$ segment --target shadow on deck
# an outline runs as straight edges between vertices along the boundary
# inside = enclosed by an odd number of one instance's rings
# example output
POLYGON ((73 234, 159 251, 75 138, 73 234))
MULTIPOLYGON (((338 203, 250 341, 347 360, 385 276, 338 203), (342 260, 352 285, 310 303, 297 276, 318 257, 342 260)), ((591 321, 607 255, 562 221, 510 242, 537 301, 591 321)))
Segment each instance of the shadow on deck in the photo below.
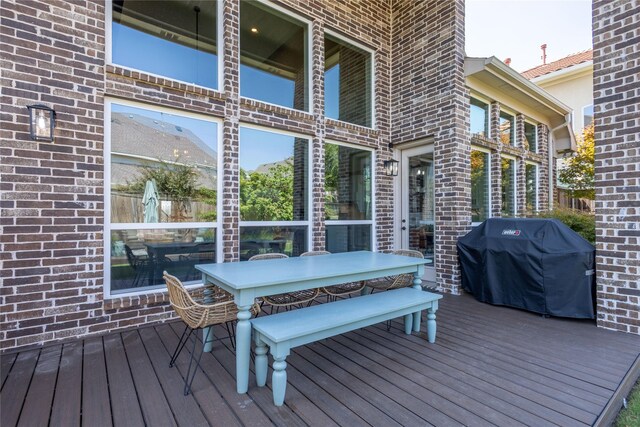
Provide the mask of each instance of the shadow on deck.
POLYGON ((598 329, 592 322, 540 317, 523 311, 478 303, 469 294, 458 297, 445 296, 438 314, 438 332, 436 344, 426 343, 424 327, 420 335, 404 336, 399 322, 394 323, 390 332, 381 324, 296 349, 288 359, 288 389, 284 407, 275 408, 269 388, 257 388, 252 377, 248 394, 238 395, 235 391, 235 359, 227 339, 217 341, 213 353, 203 355, 202 368, 194 380, 192 396, 182 396, 182 383, 189 355, 183 351, 175 368, 168 369, 168 361, 182 329, 182 323, 166 324, 9 354, 1 356, 2 391, 0 424, 7 427, 15 425, 95 426, 180 425, 194 426, 273 425, 323 425, 362 426, 423 425, 579 426, 592 425, 620 408, 611 401, 616 391, 639 375, 640 337, 598 329))

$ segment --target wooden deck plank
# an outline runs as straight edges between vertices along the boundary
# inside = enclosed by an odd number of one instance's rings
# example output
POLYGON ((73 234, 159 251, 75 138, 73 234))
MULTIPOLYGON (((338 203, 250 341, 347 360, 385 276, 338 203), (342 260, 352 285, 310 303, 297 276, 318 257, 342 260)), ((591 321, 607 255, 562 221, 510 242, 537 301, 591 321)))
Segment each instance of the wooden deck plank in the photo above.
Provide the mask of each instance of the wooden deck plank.
POLYGON ((146 425, 151 426, 161 425, 166 426, 177 426, 175 420, 162 388, 142 343, 142 341, 137 331, 130 331, 121 334, 132 376, 137 391, 141 409, 146 425))
POLYGON ((0 391, 4 389, 4 385, 6 380, 13 365, 17 357, 17 353, 10 353, 12 354, 1 355, 0 360, 0 391))
POLYGON ((113 418, 113 423, 115 427, 121 426, 126 427, 144 426, 144 422, 138 399, 120 334, 112 334, 104 337, 104 345, 107 371, 113 418))
POLYGON ((51 414, 50 426, 61 426, 76 427, 80 425, 81 420, 81 416, 83 349, 83 341, 76 341, 63 345, 58 376, 51 414))
MULTIPOLYGON (((216 387, 216 381, 210 381, 208 376, 203 372, 198 372, 194 378, 191 391, 200 408, 210 425, 237 426, 242 426, 242 424, 225 401, 221 393, 216 387)), ((173 351, 178 343, 179 337, 174 332, 171 326, 165 324, 155 328, 167 352, 167 364, 173 351)), ((173 368, 166 369, 177 369, 183 378, 186 374, 190 358, 190 354, 187 350, 183 350, 179 356, 173 368)), ((203 363, 203 369, 207 370, 203 363)))
POLYGON ((178 425, 199 426, 208 426, 208 422, 200 410, 197 403, 192 395, 184 396, 183 387, 184 387, 183 378, 177 370, 169 368, 168 364, 170 356, 162 345, 158 336, 154 328, 143 328, 138 330, 143 343, 153 367, 155 374, 163 389, 165 395, 178 425))
POLYGON ((431 361, 426 370, 424 365, 393 350, 377 344, 374 340, 362 336, 356 333, 351 333, 334 339, 346 347, 363 355, 377 362, 385 368, 397 373, 414 382, 438 392, 441 386, 449 387, 481 403, 485 409, 483 413, 489 408, 496 412, 504 414, 523 424, 544 427, 548 427, 556 425, 518 407, 516 402, 511 402, 513 395, 501 389, 493 390, 484 383, 462 372, 453 370, 437 361, 431 361))
POLYGON ((112 426, 112 414, 111 410, 107 379, 106 368, 102 337, 86 339, 84 346, 82 393, 82 426, 93 427, 112 426))
POLYGON ((38 385, 35 387, 30 387, 25 399, 24 408, 20 417, 18 425, 28 427, 32 426, 47 425, 50 418, 51 409, 58 371, 62 345, 55 345, 42 350, 32 378, 32 383, 38 385))
POLYGON ((40 354, 40 350, 33 350, 19 353, 5 383, 4 389, 0 397, 0 406, 2 409, 0 412, 0 425, 5 426, 13 426, 17 425, 26 395, 40 354), (5 391, 10 390, 10 392, 5 391))

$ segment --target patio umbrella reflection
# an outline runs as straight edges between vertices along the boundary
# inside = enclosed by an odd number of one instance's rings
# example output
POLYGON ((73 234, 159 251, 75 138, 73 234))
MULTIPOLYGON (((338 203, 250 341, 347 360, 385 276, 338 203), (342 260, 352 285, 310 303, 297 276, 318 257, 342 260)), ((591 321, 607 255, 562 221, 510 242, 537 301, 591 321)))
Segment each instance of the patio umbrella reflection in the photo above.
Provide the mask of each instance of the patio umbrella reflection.
POLYGON ((157 191, 156 186, 153 180, 147 180, 145 187, 145 191, 143 196, 142 203, 144 207, 144 223, 154 223, 158 222, 158 209, 159 197, 157 191))

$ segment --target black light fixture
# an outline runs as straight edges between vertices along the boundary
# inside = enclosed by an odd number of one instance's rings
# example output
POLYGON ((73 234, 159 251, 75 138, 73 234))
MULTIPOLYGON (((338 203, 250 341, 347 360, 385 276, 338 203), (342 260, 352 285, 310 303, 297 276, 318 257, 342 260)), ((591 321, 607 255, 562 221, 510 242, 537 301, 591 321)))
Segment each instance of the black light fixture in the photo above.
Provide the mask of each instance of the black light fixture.
POLYGON ((31 139, 39 141, 47 141, 52 142, 54 139, 54 133, 56 113, 53 109, 44 105, 31 105, 27 106, 29 113, 30 135, 31 139))
POLYGON ((392 160, 386 160, 383 162, 383 166, 385 171, 385 175, 388 176, 397 176, 398 174, 398 166, 399 162, 396 160, 390 159, 392 160))

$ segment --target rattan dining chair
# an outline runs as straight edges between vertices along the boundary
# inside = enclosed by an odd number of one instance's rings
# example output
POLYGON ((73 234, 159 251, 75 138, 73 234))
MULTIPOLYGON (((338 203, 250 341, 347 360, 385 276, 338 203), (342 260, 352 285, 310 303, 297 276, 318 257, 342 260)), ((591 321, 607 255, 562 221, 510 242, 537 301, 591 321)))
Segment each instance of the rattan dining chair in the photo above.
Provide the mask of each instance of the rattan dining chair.
MULTIPOLYGON (((268 304, 276 308, 276 313, 282 308, 288 310, 294 306, 300 307, 306 304, 310 304, 319 294, 321 290, 317 289, 311 289, 291 292, 274 295, 266 296, 262 298, 263 302, 268 304)), ((247 261, 253 261, 273 259, 279 259, 288 258, 287 254, 277 253, 266 253, 264 254, 254 255, 247 261)))
MULTIPOLYGON (((198 369, 204 349, 204 345, 208 340, 212 328, 208 328, 218 324, 224 325, 227 330, 232 347, 235 351, 235 343, 234 324, 238 311, 232 295, 220 288, 215 286, 200 287, 192 290, 187 290, 178 278, 169 274, 165 271, 163 276, 168 289, 170 304, 185 324, 185 328, 168 365, 173 368, 174 363, 194 331, 206 328, 202 342, 202 347, 192 372, 193 361, 196 357, 195 352, 198 339, 196 334, 193 339, 193 345, 188 369, 184 379, 184 396, 188 395, 191 389, 191 385, 198 369)), ((259 306, 255 303, 251 310, 254 317, 259 311, 259 306)))
MULTIPOLYGON (((413 286, 413 282, 414 278, 413 274, 402 274, 395 276, 391 276, 367 280, 365 286, 371 289, 371 292, 378 291, 383 291, 413 286)), ((424 255, 420 251, 405 249, 391 251, 392 254, 412 257, 417 258, 424 258, 424 255)))
MULTIPOLYGON (((321 287, 320 290, 322 293, 326 294, 329 301, 346 296, 350 298, 351 294, 360 292, 365 286, 365 281, 360 281, 358 282, 353 282, 341 284, 325 287, 321 287)), ((312 256, 318 256, 332 254, 328 251, 307 251, 309 252, 302 253, 299 257, 312 256)))

